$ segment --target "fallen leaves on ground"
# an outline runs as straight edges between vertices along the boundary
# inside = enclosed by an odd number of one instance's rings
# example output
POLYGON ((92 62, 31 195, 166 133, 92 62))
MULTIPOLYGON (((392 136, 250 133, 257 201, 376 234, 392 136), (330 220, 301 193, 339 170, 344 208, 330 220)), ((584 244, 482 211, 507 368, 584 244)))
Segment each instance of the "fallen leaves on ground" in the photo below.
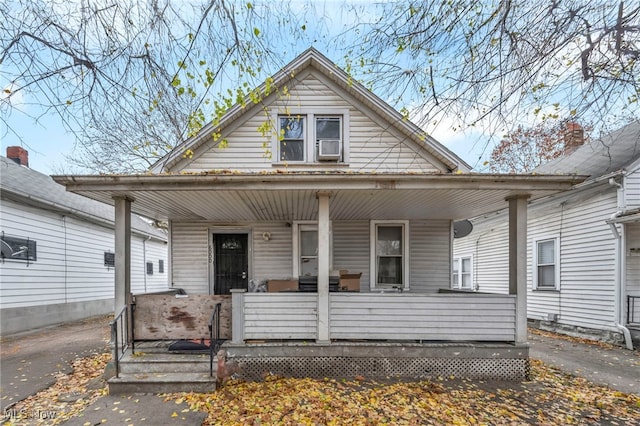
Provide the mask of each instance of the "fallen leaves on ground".
POLYGON ((205 425, 253 425, 264 424, 327 425, 379 425, 383 424, 408 425, 541 424, 545 425, 600 424, 636 425, 640 423, 640 397, 619 392, 592 384, 583 379, 566 374, 532 359, 532 380, 524 383, 459 380, 445 380, 410 382, 383 382, 352 380, 287 379, 268 375, 263 382, 247 382, 231 381, 218 391, 209 394, 187 393, 168 394, 164 396, 167 401, 187 402, 191 409, 209 413, 205 425))
POLYGON ((100 397, 107 394, 106 382, 102 379, 102 375, 108 362, 111 358, 111 353, 102 353, 75 360, 72 364, 72 372, 68 374, 61 373, 56 376, 56 383, 50 387, 31 396, 11 407, 9 412, 14 414, 2 425, 53 425, 62 423, 77 414, 100 397))
MULTIPOLYGON (((613 349, 620 348, 620 346, 598 340, 594 340, 580 337, 571 336, 564 334, 543 330, 535 328, 529 327, 528 331, 532 334, 547 337, 554 339, 558 339, 574 343, 578 343, 585 344, 593 346, 597 346, 601 348, 608 349, 613 349)), ((633 354, 640 355, 637 351, 631 351, 628 353, 633 354)))
MULTIPOLYGON (((256 425, 260 424, 309 425, 473 425, 570 424, 587 425, 640 425, 640 396, 627 394, 592 384, 584 379, 563 373, 536 360, 531 360, 532 380, 524 383, 450 379, 427 381, 369 381, 364 377, 348 380, 287 379, 268 375, 263 382, 231 381, 214 393, 179 393, 162 395, 167 403, 188 403, 191 411, 202 411, 208 414, 205 425, 256 425)), ((59 424, 79 414, 82 410, 108 392, 100 377, 111 354, 105 353, 77 360, 73 365, 73 373, 59 375, 55 385, 13 406, 16 412, 27 413, 29 417, 16 417, 6 424, 52 425, 59 424), (41 413, 55 413, 55 417, 37 418, 33 416, 34 408, 41 413)))

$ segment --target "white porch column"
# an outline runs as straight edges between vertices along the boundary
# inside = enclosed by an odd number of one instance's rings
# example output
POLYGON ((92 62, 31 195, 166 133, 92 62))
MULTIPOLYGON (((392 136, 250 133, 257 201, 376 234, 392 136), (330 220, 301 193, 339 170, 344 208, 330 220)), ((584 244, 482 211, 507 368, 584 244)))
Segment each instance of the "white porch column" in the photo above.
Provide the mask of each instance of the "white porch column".
POLYGON ((244 343, 244 296, 247 290, 245 289, 232 289, 230 290, 232 298, 231 301, 232 330, 231 342, 235 344, 240 344, 244 343))
POLYGON ((527 343, 527 205, 528 195, 520 195, 507 198, 509 205, 509 294, 516 295, 516 320, 515 343, 527 343))
POLYGON ((329 204, 330 194, 326 192, 317 192, 318 204, 318 284, 317 288, 318 294, 318 300, 317 315, 318 319, 317 342, 321 342, 326 343, 330 341, 329 298, 330 238, 329 204))
POLYGON ((131 200, 125 196, 114 196, 115 206, 115 289, 114 314, 117 315, 124 306, 128 306, 131 301, 131 283, 130 279, 131 253, 131 200))

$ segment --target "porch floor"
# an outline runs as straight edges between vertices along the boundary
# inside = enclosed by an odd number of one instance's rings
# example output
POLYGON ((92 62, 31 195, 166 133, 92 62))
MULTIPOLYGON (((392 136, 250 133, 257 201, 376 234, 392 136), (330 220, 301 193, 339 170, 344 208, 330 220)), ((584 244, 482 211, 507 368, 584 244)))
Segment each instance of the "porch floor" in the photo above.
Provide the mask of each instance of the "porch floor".
MULTIPOLYGON (((238 362, 240 366, 239 378, 247 380, 261 380, 268 374, 290 377, 335 378, 351 378, 359 376, 375 379, 395 378, 412 380, 454 376, 460 378, 485 380, 494 379, 519 381, 529 379, 529 348, 528 344, 516 345, 509 343, 447 342, 335 341, 327 344, 304 341, 288 341, 284 342, 250 342, 242 344, 224 343, 228 359, 238 362)), ((168 350, 169 342, 136 342, 134 355, 128 348, 120 362, 120 376, 109 380, 110 393, 161 392, 179 392, 184 391, 211 392, 216 389, 216 358, 213 364, 213 377, 209 375, 209 353, 173 353, 168 350)))

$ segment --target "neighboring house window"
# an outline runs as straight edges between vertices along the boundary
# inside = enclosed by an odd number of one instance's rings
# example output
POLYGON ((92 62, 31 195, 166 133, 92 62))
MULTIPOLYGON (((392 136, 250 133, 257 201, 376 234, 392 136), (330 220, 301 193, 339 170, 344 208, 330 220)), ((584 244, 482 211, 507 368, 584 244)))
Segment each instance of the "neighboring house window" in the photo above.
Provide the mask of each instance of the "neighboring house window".
POLYGON ((21 238, 9 236, 2 233, 0 236, 0 255, 3 260, 12 260, 33 261, 37 261, 37 245, 35 240, 21 238))
POLYGON ((555 290, 559 289, 559 261, 558 238, 550 238, 541 240, 534 241, 533 252, 533 288, 539 290, 555 290))
POLYGON ((344 129, 348 124, 348 110, 341 110, 335 113, 328 110, 321 111, 305 111, 286 114, 277 116, 277 141, 274 147, 277 151, 276 162, 299 163, 342 162, 346 161, 347 141, 345 136, 349 133, 344 129))
POLYGON ((452 272, 452 288, 456 289, 473 290, 472 267, 472 256, 461 256, 453 259, 452 272))
POLYGON ((371 221, 371 249, 372 267, 371 276, 374 277, 372 288, 378 287, 382 288, 395 287, 408 289, 409 285, 408 276, 408 221, 371 221))
POLYGON ((104 266, 109 267, 115 267, 115 253, 108 252, 104 252, 104 266))
POLYGON ((159 260, 158 263, 158 273, 164 273, 164 262, 163 260, 159 260))
POLYGON ((146 265, 146 271, 147 275, 153 275, 153 262, 147 262, 146 265))

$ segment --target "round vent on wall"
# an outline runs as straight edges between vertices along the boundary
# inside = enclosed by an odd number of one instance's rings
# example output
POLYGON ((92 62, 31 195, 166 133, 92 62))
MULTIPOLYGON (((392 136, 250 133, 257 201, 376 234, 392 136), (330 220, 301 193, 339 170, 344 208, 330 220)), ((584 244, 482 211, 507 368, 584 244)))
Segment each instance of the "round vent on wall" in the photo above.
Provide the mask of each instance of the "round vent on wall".
POLYGON ((472 232, 473 228, 473 227, 472 223, 468 220, 461 220, 463 221, 458 221, 454 222, 453 226, 454 228, 454 238, 460 238, 464 237, 468 235, 472 232))

